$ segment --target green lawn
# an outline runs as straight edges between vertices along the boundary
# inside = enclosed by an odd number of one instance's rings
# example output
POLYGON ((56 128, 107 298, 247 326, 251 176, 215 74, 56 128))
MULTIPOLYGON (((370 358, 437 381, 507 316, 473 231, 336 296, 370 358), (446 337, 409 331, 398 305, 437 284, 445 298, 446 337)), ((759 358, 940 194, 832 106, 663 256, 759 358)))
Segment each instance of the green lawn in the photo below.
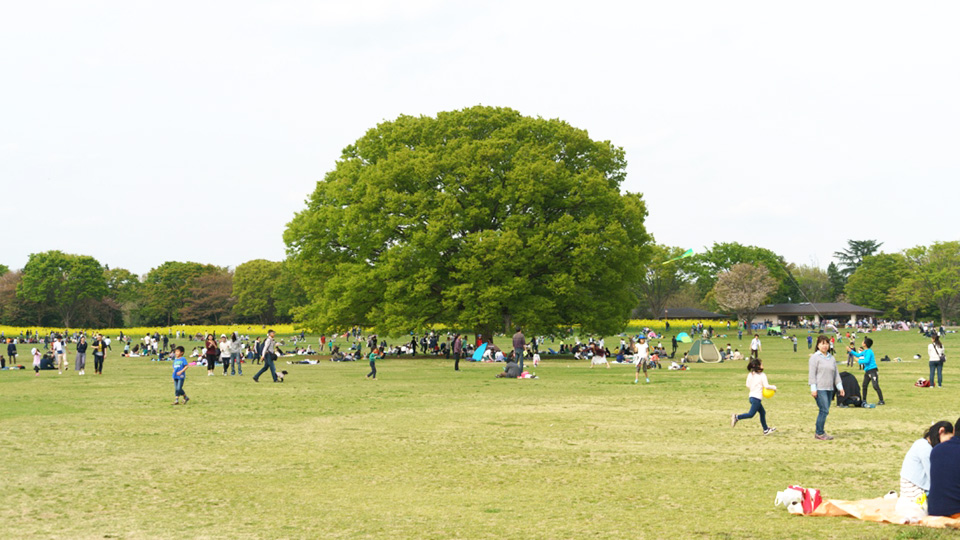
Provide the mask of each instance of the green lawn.
MULTIPOLYGON (((170 364, 108 356, 104 376, 0 371, 0 494, 0 526, 4 538, 713 538, 954 538, 947 532, 857 522, 849 518, 798 518, 772 506, 775 492, 793 483, 821 488, 826 498, 868 498, 898 487, 899 464, 910 445, 932 421, 960 417, 960 359, 947 363, 945 390, 915 389, 912 382, 927 374, 926 339, 915 333, 875 333, 877 355, 903 356, 907 362, 880 364, 881 382, 888 405, 875 409, 832 409, 826 428, 838 439, 823 443, 812 438, 816 407, 806 388, 806 345, 795 355, 785 340, 764 338, 767 373, 780 390, 767 404, 768 419, 780 432, 762 437, 757 418, 729 428, 730 413, 746 411, 745 362, 695 366, 688 372, 655 371, 650 384, 633 385, 633 366, 589 369, 586 362, 546 359, 537 370, 540 380, 494 380, 499 365, 466 363, 458 374, 445 359, 379 361, 380 381, 366 381, 367 363, 281 366, 290 372, 286 384, 252 383, 253 365, 240 377, 207 377, 204 368, 190 368, 185 388, 192 403, 174 408, 170 364)), ((20 346, 22 364, 29 350, 20 346)))

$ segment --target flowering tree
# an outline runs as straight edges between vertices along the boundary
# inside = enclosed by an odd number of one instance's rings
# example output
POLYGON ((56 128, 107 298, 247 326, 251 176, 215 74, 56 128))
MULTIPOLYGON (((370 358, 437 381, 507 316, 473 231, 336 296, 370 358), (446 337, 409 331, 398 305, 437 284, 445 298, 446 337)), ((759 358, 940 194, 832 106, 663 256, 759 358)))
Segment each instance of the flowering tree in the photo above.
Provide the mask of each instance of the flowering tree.
POLYGON ((741 263, 733 266, 728 270, 719 275, 713 290, 717 302, 721 308, 735 313, 739 320, 744 320, 749 324, 753 319, 759 306, 776 290, 778 285, 777 281, 770 276, 770 272, 766 267, 745 263, 741 263))

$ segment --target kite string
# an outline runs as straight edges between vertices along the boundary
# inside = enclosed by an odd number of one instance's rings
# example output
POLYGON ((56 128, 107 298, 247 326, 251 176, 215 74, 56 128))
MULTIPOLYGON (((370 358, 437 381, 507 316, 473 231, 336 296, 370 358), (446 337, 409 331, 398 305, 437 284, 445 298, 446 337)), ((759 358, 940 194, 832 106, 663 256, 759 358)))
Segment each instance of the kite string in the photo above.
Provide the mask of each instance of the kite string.
POLYGON ((795 285, 797 289, 804 298, 813 308, 816 312, 820 319, 822 326, 824 323, 824 317, 817 307, 815 303, 813 303, 805 293, 802 288, 786 267, 782 264, 780 262, 779 258, 775 258, 775 260, 780 267, 786 274, 795 285))

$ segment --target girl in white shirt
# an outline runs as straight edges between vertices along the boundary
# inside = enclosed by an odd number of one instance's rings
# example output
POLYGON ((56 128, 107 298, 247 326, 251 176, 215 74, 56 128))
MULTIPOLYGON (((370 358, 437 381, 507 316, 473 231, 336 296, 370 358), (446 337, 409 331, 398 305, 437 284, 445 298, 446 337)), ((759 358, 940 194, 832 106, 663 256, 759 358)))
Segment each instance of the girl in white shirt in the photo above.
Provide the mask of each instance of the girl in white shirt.
POLYGON ((731 418, 731 427, 735 426, 739 420, 748 419, 754 417, 759 411, 761 426, 763 430, 763 434, 767 435, 776 431, 776 427, 768 427, 765 417, 765 410, 762 404, 763 394, 764 389, 776 390, 776 386, 770 385, 763 371, 762 361, 758 358, 754 358, 749 361, 747 368, 749 373, 746 379, 746 386, 749 390, 749 400, 751 407, 749 412, 739 415, 734 413, 731 418))

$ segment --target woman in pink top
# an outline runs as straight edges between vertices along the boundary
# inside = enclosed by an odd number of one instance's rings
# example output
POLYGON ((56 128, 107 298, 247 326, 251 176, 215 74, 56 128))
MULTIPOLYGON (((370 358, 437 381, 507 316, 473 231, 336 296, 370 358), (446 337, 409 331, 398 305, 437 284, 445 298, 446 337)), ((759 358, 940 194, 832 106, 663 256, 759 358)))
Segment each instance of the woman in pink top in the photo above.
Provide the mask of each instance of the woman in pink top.
POLYGON ((734 413, 731 418, 731 427, 735 426, 739 420, 751 418, 759 412, 761 426, 763 430, 763 434, 767 435, 777 430, 775 427, 768 427, 765 418, 765 410, 762 404, 763 394, 764 389, 776 390, 775 386, 769 384, 766 376, 763 372, 762 361, 758 358, 754 358, 749 361, 747 368, 749 372, 746 381, 746 387, 750 389, 749 396, 749 400, 751 407, 749 412, 738 415, 734 413))

